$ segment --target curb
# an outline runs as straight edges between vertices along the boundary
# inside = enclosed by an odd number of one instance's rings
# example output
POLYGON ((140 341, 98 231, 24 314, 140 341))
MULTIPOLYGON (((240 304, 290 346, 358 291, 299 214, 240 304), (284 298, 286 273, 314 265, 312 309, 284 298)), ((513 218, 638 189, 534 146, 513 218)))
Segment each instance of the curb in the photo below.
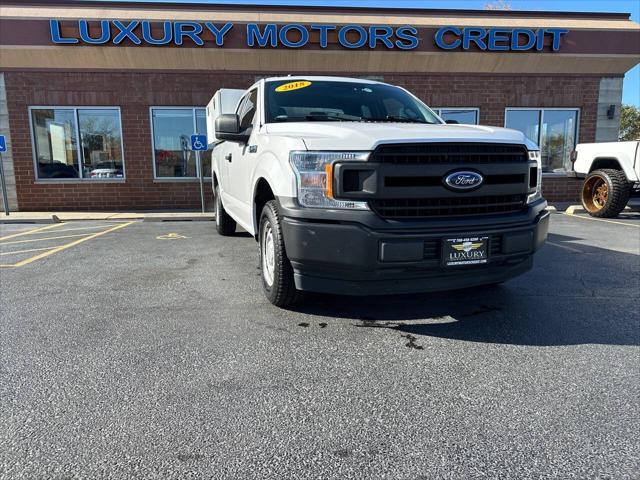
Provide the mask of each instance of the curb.
MULTIPOLYGON (((582 205, 571 205, 566 209, 565 214, 568 215, 573 215, 581 213, 586 213, 586 211, 582 205)), ((640 212, 640 205, 632 205, 630 206, 626 206, 623 211, 627 213, 632 212, 640 212)))
POLYGON ((63 213, 50 214, 46 215, 39 214, 31 217, 27 215, 5 216, 0 218, 0 224, 48 224, 66 222, 99 221, 129 221, 136 220, 148 222, 171 222, 188 221, 193 222, 214 221, 216 216, 212 213, 196 213, 192 212, 184 213, 133 213, 129 214, 123 213, 95 215, 90 214, 85 216, 78 215, 75 211, 73 215, 68 216, 63 213))
POLYGON ((582 205, 571 205, 565 210, 565 214, 569 215, 573 215, 577 213, 586 213, 586 211, 582 205))
POLYGON ((161 215, 155 216, 144 216, 143 222, 198 222, 215 221, 215 214, 200 214, 189 216, 190 215, 172 216, 165 216, 161 215))
POLYGON ((52 218, 0 218, 0 225, 3 224, 51 224, 57 222, 52 218))

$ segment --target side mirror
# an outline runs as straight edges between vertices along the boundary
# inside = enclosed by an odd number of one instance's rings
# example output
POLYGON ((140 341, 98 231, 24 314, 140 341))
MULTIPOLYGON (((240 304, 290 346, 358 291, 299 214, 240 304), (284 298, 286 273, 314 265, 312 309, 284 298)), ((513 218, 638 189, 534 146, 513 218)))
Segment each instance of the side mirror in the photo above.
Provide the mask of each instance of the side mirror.
POLYGON ((455 120, 445 120, 445 123, 448 124, 459 124, 459 121, 455 120))
POLYGON ((234 114, 221 114, 215 121, 215 133, 218 140, 230 141, 240 143, 245 143, 249 140, 251 129, 247 129, 243 131, 240 131, 240 124, 238 115, 234 114))

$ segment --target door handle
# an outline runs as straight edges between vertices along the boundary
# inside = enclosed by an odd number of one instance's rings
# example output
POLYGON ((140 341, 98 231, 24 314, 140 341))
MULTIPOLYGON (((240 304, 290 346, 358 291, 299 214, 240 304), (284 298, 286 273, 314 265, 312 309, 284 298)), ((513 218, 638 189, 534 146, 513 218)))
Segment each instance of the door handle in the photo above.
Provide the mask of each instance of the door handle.
POLYGON ((225 160, 227 160, 229 162, 233 161, 232 160, 232 155, 231 153, 227 153, 229 154, 225 155, 225 160))

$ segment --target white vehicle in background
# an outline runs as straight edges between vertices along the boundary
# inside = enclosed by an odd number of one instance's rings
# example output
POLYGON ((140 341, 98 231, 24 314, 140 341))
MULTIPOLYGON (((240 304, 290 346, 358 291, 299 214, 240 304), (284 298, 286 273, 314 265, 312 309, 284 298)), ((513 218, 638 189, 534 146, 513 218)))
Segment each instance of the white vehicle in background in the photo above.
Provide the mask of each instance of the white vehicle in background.
POLYGON ((640 147, 640 141, 627 141, 625 142, 586 143, 577 145, 571 156, 571 160, 573 164, 573 173, 576 177, 585 179, 582 190, 581 197, 583 207, 591 216, 608 218, 615 217, 624 209, 628 202, 631 194, 640 190, 640 162, 638 158, 640 147))

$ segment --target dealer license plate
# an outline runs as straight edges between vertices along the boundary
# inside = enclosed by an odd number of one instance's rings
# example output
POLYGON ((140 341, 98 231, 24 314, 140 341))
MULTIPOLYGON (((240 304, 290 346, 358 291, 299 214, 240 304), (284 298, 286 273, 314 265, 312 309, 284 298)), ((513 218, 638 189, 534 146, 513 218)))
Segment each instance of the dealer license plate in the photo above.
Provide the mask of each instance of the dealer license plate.
POLYGON ((485 264, 488 262, 488 252, 489 236, 477 236, 471 237, 447 238, 443 240, 442 247, 442 261, 444 266, 455 266, 485 264))

